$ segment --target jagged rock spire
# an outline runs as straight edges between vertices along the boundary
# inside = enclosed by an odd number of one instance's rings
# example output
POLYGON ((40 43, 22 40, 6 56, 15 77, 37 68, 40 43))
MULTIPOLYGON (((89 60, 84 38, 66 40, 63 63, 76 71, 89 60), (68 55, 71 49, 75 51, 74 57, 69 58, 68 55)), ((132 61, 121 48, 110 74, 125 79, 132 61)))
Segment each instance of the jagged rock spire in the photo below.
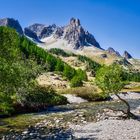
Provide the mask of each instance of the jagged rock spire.
POLYGON ((64 39, 68 41, 68 43, 72 44, 74 47, 74 49, 78 49, 83 47, 86 46, 90 46, 88 45, 94 46, 98 48, 101 48, 99 44, 95 39, 94 36, 87 31, 85 30, 84 29, 81 25, 80 20, 75 18, 71 18, 70 21, 70 23, 66 26, 64 28, 64 33, 63 35, 64 39))
POLYGON ((125 50, 123 56, 125 59, 129 59, 134 58, 129 54, 131 53, 129 53, 126 51, 125 50))
POLYGON ((70 25, 76 26, 80 26, 80 20, 75 18, 71 18, 70 21, 70 25))
POLYGON ((114 50, 114 48, 110 47, 107 49, 107 52, 111 54, 115 54, 117 56, 121 56, 119 52, 114 50))

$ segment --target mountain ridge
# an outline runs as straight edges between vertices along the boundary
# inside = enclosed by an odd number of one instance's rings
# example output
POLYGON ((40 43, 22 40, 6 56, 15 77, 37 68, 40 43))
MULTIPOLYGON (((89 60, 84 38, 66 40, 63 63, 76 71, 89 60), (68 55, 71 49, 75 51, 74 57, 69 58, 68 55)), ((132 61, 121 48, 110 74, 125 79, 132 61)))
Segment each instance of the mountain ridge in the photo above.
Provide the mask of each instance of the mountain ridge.
MULTIPOLYGON (((50 37, 52 36, 54 40, 51 42, 54 42, 60 40, 62 41, 62 42, 61 46, 63 44, 63 39, 66 43, 67 41, 66 46, 69 45, 71 45, 74 50, 82 51, 85 47, 88 51, 94 52, 94 50, 99 49, 101 56, 105 56, 104 51, 108 53, 109 53, 109 55, 115 54, 118 57, 122 57, 128 59, 132 59, 133 57, 126 51, 124 51, 124 55, 121 56, 118 51, 116 51, 112 48, 111 47, 107 50, 104 50, 96 40, 93 35, 84 29, 81 24, 79 19, 73 18, 71 18, 69 23, 66 26, 60 27, 54 24, 48 26, 44 24, 36 23, 27 27, 24 28, 24 31, 18 21, 12 18, 2 18, 4 19, 0 19, 0 26, 7 26, 15 29, 20 35, 24 35, 30 38, 34 41, 41 44, 38 45, 42 46, 43 41, 47 39, 48 42, 49 38, 50 37), (90 48, 96 48, 91 50, 90 49, 90 48)), ((57 42, 55 45, 56 45, 57 48, 57 42)), ((43 42, 46 43, 46 42, 47 41, 43 42)), ((66 48, 65 45, 64 48, 66 48)), ((48 43, 47 45, 49 46, 48 43)))
POLYGON ((38 35, 38 39, 45 39, 43 38, 48 37, 52 35, 53 35, 54 38, 58 39, 62 38, 68 42, 70 44, 72 44, 74 49, 78 49, 84 47, 84 46, 88 46, 92 45, 98 48, 102 49, 98 42, 95 40, 94 36, 87 31, 82 27, 79 19, 71 18, 69 24, 65 26, 61 27, 59 27, 54 24, 48 26, 41 24, 36 24, 30 25, 30 26, 25 28, 24 31, 25 35, 29 36, 28 35, 26 32, 27 29, 31 30, 34 34, 35 33, 37 37, 38 35))

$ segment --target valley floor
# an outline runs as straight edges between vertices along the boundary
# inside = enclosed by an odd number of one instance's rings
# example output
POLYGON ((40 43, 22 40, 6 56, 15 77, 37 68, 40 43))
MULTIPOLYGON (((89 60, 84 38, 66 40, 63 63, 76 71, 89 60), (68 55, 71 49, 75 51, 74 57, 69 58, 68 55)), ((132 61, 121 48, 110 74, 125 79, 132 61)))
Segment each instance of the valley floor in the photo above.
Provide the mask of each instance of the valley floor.
MULTIPOLYGON (((140 136, 140 120, 124 120, 116 116, 120 115, 120 112, 116 113, 106 108, 111 107, 117 109, 121 108, 125 110, 125 106, 121 103, 116 100, 114 101, 98 102, 86 102, 78 104, 72 104, 54 107, 49 108, 45 111, 40 113, 29 114, 21 115, 9 118, 2 119, 0 125, 0 135, 3 140, 28 140, 32 139, 41 140, 53 140, 51 139, 58 140, 76 139, 107 140, 139 140, 140 136)), ((129 95, 130 93, 126 95, 129 102, 131 106, 133 112, 139 116, 140 116, 140 93, 133 93, 133 98, 129 95), (134 98, 135 94, 138 98, 134 98)))

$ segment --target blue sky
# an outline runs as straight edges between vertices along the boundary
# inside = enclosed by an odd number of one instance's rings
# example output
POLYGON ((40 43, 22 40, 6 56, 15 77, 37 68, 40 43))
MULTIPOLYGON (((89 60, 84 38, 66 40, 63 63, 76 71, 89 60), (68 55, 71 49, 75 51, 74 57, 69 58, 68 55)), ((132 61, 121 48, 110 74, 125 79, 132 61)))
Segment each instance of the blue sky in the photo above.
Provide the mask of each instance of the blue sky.
POLYGON ((12 17, 19 20, 20 24, 24 27, 36 22, 39 23, 44 23, 48 25, 54 23, 62 26, 68 23, 70 18, 73 17, 80 18, 81 22, 85 29, 92 33, 103 48, 112 47, 118 51, 122 54, 125 49, 132 54, 135 58, 140 58, 140 0, 0 0, 0 18, 7 17, 12 17))

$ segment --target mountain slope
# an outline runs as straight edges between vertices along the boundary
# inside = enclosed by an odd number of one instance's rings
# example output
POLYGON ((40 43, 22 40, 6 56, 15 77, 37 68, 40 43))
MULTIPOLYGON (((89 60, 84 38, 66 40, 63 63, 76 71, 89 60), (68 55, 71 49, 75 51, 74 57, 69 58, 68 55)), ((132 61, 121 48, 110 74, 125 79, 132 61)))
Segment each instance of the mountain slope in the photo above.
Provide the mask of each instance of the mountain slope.
POLYGON ((0 26, 7 26, 15 29, 20 35, 24 35, 26 36, 38 45, 38 46, 48 50, 52 48, 59 48, 65 50, 66 52, 70 52, 81 55, 84 55, 101 64, 105 64, 109 65, 117 61, 117 63, 121 64, 125 63, 123 57, 127 61, 129 62, 133 70, 140 70, 140 62, 136 60, 126 51, 125 51, 123 56, 120 55, 119 52, 115 51, 111 46, 108 50, 104 50, 96 40, 92 34, 91 34, 83 28, 81 24, 79 19, 71 18, 69 24, 65 26, 61 27, 57 26, 54 24, 47 26, 43 24, 40 24, 36 23, 30 26, 25 28, 23 33, 22 28, 18 21, 12 18, 3 18, 5 19, 0 19, 0 26))
POLYGON ((2 18, 4 19, 0 19, 0 26, 4 26, 13 28, 14 29, 21 35, 23 35, 23 31, 21 26, 18 21, 19 20, 16 20, 12 18, 2 18))

